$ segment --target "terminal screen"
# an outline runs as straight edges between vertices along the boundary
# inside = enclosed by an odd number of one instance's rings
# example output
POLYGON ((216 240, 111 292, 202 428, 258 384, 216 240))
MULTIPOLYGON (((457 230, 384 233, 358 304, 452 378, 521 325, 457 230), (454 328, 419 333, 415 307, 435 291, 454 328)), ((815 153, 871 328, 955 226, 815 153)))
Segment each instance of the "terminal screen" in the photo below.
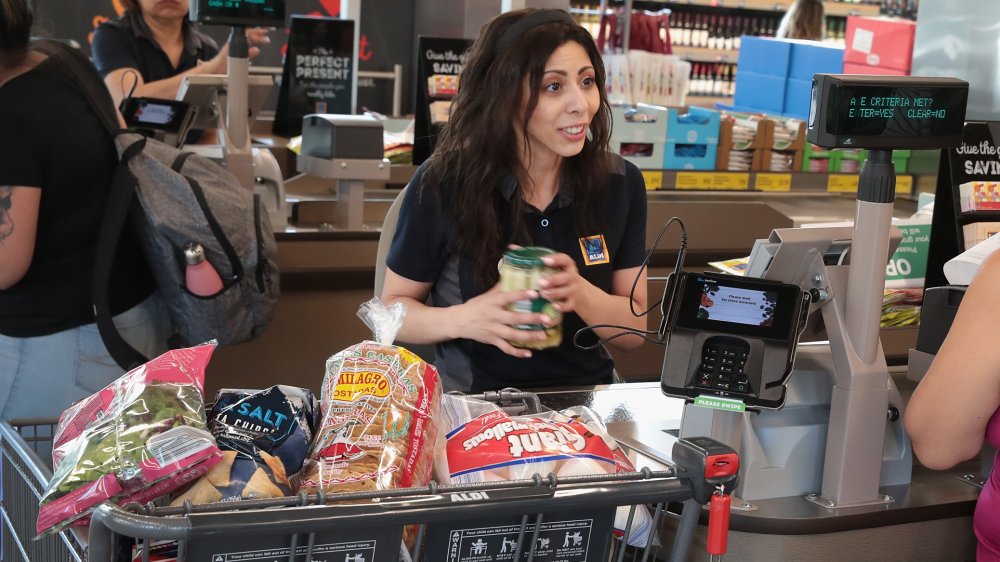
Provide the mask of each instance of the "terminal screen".
POLYGON ((192 0, 192 19, 201 23, 233 25, 254 25, 269 26, 284 25, 285 13, 285 0, 192 0))
POLYGON ((956 88, 933 88, 914 86, 876 87, 872 86, 842 85, 834 90, 835 96, 832 100, 832 110, 827 112, 829 133, 840 135, 867 136, 946 136, 961 132, 964 122, 967 90, 956 88))
POLYGON ((144 102, 140 103, 134 114, 136 123, 148 124, 165 125, 170 123, 176 118, 177 109, 170 105, 144 102))
POLYGON ((702 284, 702 294, 697 318, 717 322, 726 322, 754 326, 769 327, 773 325, 775 309, 777 302, 777 295, 776 291, 756 290, 727 286, 722 286, 711 280, 705 280, 702 284))
POLYGON ((675 325, 680 328, 724 334, 778 340, 783 340, 791 337, 798 306, 801 301, 801 289, 797 286, 759 279, 722 274, 702 273, 685 275, 678 297, 675 325))

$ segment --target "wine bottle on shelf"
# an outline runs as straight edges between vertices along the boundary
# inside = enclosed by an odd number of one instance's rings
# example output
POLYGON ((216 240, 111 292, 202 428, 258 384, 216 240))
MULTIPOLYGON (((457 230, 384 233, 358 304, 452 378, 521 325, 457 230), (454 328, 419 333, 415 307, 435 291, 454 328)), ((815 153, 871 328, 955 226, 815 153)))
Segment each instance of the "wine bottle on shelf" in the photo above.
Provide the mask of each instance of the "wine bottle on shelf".
POLYGON ((706 46, 710 49, 714 49, 718 48, 716 39, 717 35, 717 31, 718 17, 714 13, 710 18, 709 24, 707 30, 707 37, 706 46))
POLYGON ((715 67, 712 95, 717 97, 723 95, 724 85, 723 68, 725 65, 720 64, 716 64, 715 67))
POLYGON ((732 49, 737 51, 740 49, 741 41, 741 37, 745 32, 744 25, 744 21, 742 16, 738 16, 735 18, 735 22, 733 26, 733 36, 732 49))
POLYGON ((700 21, 698 32, 698 47, 707 48, 708 44, 709 16, 708 14, 704 14, 700 21))
POLYGON ((681 31, 679 41, 680 46, 691 47, 692 31, 693 13, 685 11, 681 13, 682 18, 681 21, 681 31))

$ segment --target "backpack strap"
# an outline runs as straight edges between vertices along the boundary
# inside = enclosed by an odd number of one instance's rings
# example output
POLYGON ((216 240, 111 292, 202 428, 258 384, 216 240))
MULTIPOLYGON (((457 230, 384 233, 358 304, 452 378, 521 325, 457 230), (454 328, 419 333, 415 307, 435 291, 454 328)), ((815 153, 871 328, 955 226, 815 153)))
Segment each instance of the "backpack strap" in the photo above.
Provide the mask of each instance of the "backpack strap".
MULTIPOLYGON (((128 161, 144 149, 146 138, 142 137, 124 150, 113 174, 97 240, 91 298, 93 303, 96 323, 104 344, 112 358, 126 371, 130 370, 148 361, 146 357, 124 340, 113 321, 110 304, 110 285, 112 268, 124 227, 134 201, 137 180, 128 168, 128 161)), ((56 42, 44 41, 37 43, 33 48, 60 61, 71 71, 76 82, 104 127, 114 140, 120 130, 113 99, 90 60, 78 50, 56 42)))
POLYGON ((104 344, 112 358, 126 371, 130 370, 148 361, 146 357, 124 340, 113 321, 110 304, 110 290, 112 267, 122 233, 134 201, 137 181, 128 166, 130 159, 141 152, 145 146, 146 141, 145 137, 141 137, 123 150, 121 161, 114 172, 99 233, 95 255, 94 276, 91 295, 94 305, 95 321, 104 344))

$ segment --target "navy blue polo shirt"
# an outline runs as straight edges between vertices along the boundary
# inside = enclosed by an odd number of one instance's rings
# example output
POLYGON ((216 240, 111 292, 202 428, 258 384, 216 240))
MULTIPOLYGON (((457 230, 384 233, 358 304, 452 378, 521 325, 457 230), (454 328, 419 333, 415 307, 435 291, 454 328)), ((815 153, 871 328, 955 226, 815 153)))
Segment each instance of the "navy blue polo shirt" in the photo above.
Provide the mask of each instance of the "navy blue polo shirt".
MULTIPOLYGON (((564 184, 551 204, 543 211, 528 207, 524 218, 533 245, 547 247, 574 257, 581 277, 610 294, 614 270, 639 267, 645 258, 646 192, 641 172, 633 165, 617 156, 601 208, 603 225, 596 232, 578 232, 572 212, 573 186, 564 184)), ((606 384, 612 382, 613 362, 604 350, 583 351, 573 346, 573 335, 585 324, 576 313, 564 314, 562 345, 555 348, 533 352, 530 359, 515 358, 490 345, 467 339, 459 339, 436 344, 435 362, 447 390, 478 392, 511 386, 521 388, 606 384)), ((441 307, 462 303, 485 292, 475 281, 476 257, 456 254, 454 232, 455 222, 449 215, 451 190, 444 186, 442 203, 430 192, 422 193, 418 187, 426 164, 418 169, 405 193, 394 237, 387 258, 387 266, 397 274, 414 281, 432 283, 431 305, 441 307)), ((503 184, 502 195, 507 202, 519 194, 514 176, 510 175, 503 184)), ((589 332, 583 343, 593 343, 597 339, 589 332)), ((506 205, 501 216, 510 217, 511 206, 506 205)))
MULTIPOLYGON (((213 39, 200 31, 185 17, 183 25, 183 31, 185 43, 178 66, 175 68, 167 55, 154 40, 152 33, 138 10, 129 10, 117 21, 103 22, 94 32, 92 50, 94 63, 101 75, 105 76, 115 70, 123 68, 134 68, 139 70, 145 83, 169 78, 195 67, 199 61, 209 60, 218 54, 219 48, 213 39)), ((126 79, 124 87, 129 88, 130 84, 126 79)))

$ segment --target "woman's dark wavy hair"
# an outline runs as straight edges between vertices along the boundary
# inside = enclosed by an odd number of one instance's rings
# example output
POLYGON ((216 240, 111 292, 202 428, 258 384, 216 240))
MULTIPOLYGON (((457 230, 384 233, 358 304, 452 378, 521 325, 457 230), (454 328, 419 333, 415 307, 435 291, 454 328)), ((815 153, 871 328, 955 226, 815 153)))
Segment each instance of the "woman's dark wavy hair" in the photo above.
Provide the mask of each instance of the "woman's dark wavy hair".
POLYGON ((33 16, 26 0, 0 0, 0 62, 17 61, 26 54, 33 22, 33 16))
POLYGON ((583 150, 577 155, 563 160, 559 181, 574 185, 573 206, 575 223, 580 233, 592 233, 600 226, 599 212, 610 164, 607 151, 611 127, 609 106, 604 88, 605 72, 601 56, 589 32, 577 24, 563 21, 545 23, 526 30, 498 53, 494 50, 499 39, 511 25, 537 10, 520 10, 499 15, 486 25, 468 53, 448 122, 438 137, 436 148, 424 172, 421 187, 437 194, 437 202, 450 201, 451 209, 443 209, 454 221, 456 232, 456 252, 477 258, 475 280, 484 289, 492 286, 498 279, 497 263, 509 243, 531 245, 524 219, 525 202, 517 194, 511 199, 513 228, 507 236, 500 215, 505 201, 500 188, 510 174, 524 182, 527 172, 520 160, 516 124, 519 118, 522 135, 537 104, 546 62, 557 48, 570 41, 578 43, 585 49, 595 70, 595 85, 600 93, 600 106, 592 121, 583 150), (524 115, 520 114, 525 76, 529 83, 529 94, 524 115), (455 186, 451 197, 442 197, 444 186, 455 186))

